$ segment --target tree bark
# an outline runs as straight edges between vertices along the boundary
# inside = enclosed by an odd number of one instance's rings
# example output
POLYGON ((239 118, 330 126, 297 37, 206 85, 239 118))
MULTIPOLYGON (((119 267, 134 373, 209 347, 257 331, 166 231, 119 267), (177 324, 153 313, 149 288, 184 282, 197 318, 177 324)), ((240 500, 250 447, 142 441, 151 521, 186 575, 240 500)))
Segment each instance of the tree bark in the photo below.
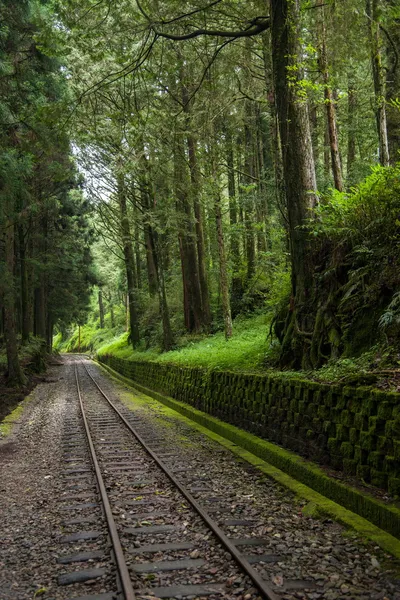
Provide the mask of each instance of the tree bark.
POLYGON ((38 284, 34 291, 34 314, 35 324, 34 329, 35 335, 46 341, 48 337, 47 333, 48 311, 48 290, 46 269, 47 257, 48 231, 48 215, 46 210, 45 210, 37 225, 40 232, 38 247, 39 260, 43 263, 39 268, 38 279, 38 284))
POLYGON ((99 289, 98 294, 99 314, 100 324, 100 328, 104 330, 105 325, 104 318, 104 307, 102 290, 100 289, 99 289))
MULTIPOLYGON (((244 216, 245 216, 246 242, 247 275, 246 273, 247 284, 249 283, 255 272, 255 242, 254 219, 254 192, 247 189, 244 195, 245 207, 244 216)), ((254 126, 252 110, 249 99, 245 101, 246 106, 245 111, 246 115, 245 132, 245 148, 244 171, 245 169, 244 184, 249 187, 254 184, 254 160, 253 130, 254 126)))
POLYGON ((31 331, 31 323, 30 314, 31 314, 29 298, 30 297, 29 290, 28 277, 26 261, 26 245, 23 225, 19 222, 18 229, 19 255, 20 261, 20 277, 21 299, 21 311, 22 315, 21 332, 22 344, 29 342, 31 331))
POLYGON ((317 200, 315 172, 307 103, 298 96, 296 82, 288 82, 288 73, 300 80, 300 71, 297 62, 301 58, 300 37, 300 9, 299 0, 271 0, 271 33, 273 68, 277 110, 282 147, 283 169, 286 193, 292 270, 291 287, 291 300, 283 338, 281 359, 282 363, 307 366, 309 362, 309 345, 307 345, 307 335, 312 329, 312 312, 308 304, 313 286, 313 268, 311 246, 307 230, 307 221, 312 215, 317 200))
POLYGON ((366 12, 368 20, 368 24, 371 52, 371 58, 375 98, 375 108, 376 120, 379 143, 379 161, 382 166, 388 166, 390 162, 389 152, 385 96, 386 98, 385 81, 385 73, 382 58, 382 43, 380 34, 379 17, 379 0, 366 0, 366 12))
POLYGON ((17 341, 15 311, 14 275, 15 259, 14 236, 15 238, 15 226, 12 218, 10 216, 6 219, 5 226, 5 241, 4 252, 5 280, 3 284, 4 333, 5 337, 7 359, 8 381, 9 385, 24 385, 26 381, 19 362, 17 341))
POLYGON ((200 182, 196 151, 196 146, 194 138, 189 129, 187 136, 187 141, 189 160, 189 165, 191 181, 191 192, 194 211, 196 236, 197 254, 199 269, 199 277, 201 292, 203 317, 205 330, 209 331, 211 324, 211 313, 209 297, 209 290, 206 266, 205 257, 205 248, 204 235, 203 218, 199 196, 200 182))
MULTIPOLYGON (((388 67, 386 79, 387 105, 387 125, 389 154, 391 165, 400 160, 400 111, 398 107, 391 105, 391 101, 400 99, 400 16, 398 16, 388 25, 388 33, 390 37, 387 41, 386 46, 388 67)), ((396 7, 398 0, 386 0, 387 5, 392 9, 396 7)))
POLYGON ((175 142, 174 155, 174 169, 175 191, 177 202, 177 209, 179 222, 178 227, 178 235, 182 273, 184 304, 184 320, 186 329, 190 332, 199 332, 203 329, 204 323, 202 308, 202 303, 195 238, 193 229, 191 208, 188 196, 188 187, 185 175, 185 157, 182 136, 178 131, 175 142))
POLYGON ((43 275, 40 276, 41 281, 39 286, 35 288, 34 294, 35 316, 35 324, 34 331, 36 336, 40 337, 44 340, 46 340, 46 320, 47 322, 46 313, 46 299, 44 277, 43 275))
POLYGON ((118 198, 120 217, 120 226, 123 248, 127 280, 128 293, 127 302, 129 309, 129 315, 130 337, 133 348, 135 349, 140 341, 140 337, 136 305, 135 290, 136 285, 135 276, 135 266, 128 214, 127 209, 125 183, 123 174, 117 174, 117 180, 118 198))
POLYGON ((218 245, 220 282, 219 283, 222 303, 225 336, 228 340, 232 335, 232 321, 230 304, 228 276, 223 227, 221 208, 221 200, 219 190, 216 188, 214 201, 217 235, 218 245))
POLYGON ((196 150, 196 142, 192 130, 191 107, 187 85, 185 81, 185 76, 182 68, 181 75, 181 89, 183 109, 185 114, 186 132, 186 141, 188 150, 188 154, 190 175, 190 193, 194 211, 195 221, 197 255, 199 274, 199 280, 201 292, 203 320, 205 330, 208 331, 211 326, 211 313, 209 297, 209 290, 205 258, 205 248, 203 218, 199 196, 200 188, 200 176, 197 159, 196 150))
POLYGON ((134 226, 135 227, 134 232, 135 236, 134 245, 135 258, 136 270, 136 277, 137 285, 138 289, 141 289, 142 285, 141 262, 140 249, 139 226, 136 218, 134 226))
POLYGON ((228 172, 227 171, 228 184, 229 206, 230 236, 230 253, 232 268, 231 293, 231 303, 233 316, 236 316, 240 311, 240 307, 243 294, 243 285, 242 278, 240 274, 241 261, 240 252, 240 240, 238 232, 238 216, 234 164, 234 150, 231 130, 228 125, 226 132, 226 156, 228 172))
POLYGON ((324 95, 328 129, 329 141, 331 160, 331 164, 335 188, 340 191, 344 190, 342 171, 340 158, 335 106, 330 81, 329 65, 328 62, 326 36, 326 29, 323 0, 318 0, 320 15, 320 32, 319 65, 323 80, 324 86, 324 95))
POLYGON ((115 327, 115 321, 114 310, 113 305, 111 300, 110 304, 109 309, 110 307, 110 325, 112 329, 115 327))
POLYGON ((153 230, 149 222, 144 222, 144 232, 146 252, 146 261, 148 278, 149 292, 151 297, 157 294, 158 285, 157 278, 157 270, 155 258, 155 254, 153 234, 153 230))
POLYGON ((346 171, 347 187, 351 187, 354 182, 354 175, 353 173, 356 156, 356 124, 355 120, 356 114, 356 95, 355 84, 350 74, 348 76, 348 108, 347 131, 348 144, 347 147, 347 169, 346 171))
MULTIPOLYGON (((263 33, 263 57, 265 80, 266 89, 269 103, 270 121, 270 135, 272 142, 272 159, 275 184, 275 195, 276 203, 282 214, 286 211, 286 194, 283 174, 282 151, 276 102, 276 97, 273 74, 272 58, 272 54, 270 50, 271 44, 271 31, 263 33)), ((270 4, 269 0, 265 4, 270 4)))
POLYGON ((174 338, 171 326, 165 284, 164 272, 163 255, 160 245, 160 240, 157 231, 154 231, 154 239, 155 261, 158 275, 157 279, 158 283, 158 292, 160 312, 162 323, 163 335, 162 351, 168 351, 172 349, 174 345, 174 338))

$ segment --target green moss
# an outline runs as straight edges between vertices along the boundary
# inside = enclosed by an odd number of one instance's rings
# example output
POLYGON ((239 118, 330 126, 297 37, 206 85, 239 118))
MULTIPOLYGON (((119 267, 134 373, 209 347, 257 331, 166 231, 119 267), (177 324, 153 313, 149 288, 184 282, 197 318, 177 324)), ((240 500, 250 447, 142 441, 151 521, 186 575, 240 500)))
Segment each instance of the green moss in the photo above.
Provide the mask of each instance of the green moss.
POLYGON ((371 483, 376 486, 382 488, 386 488, 387 486, 387 475, 383 472, 377 469, 371 468, 371 473, 370 475, 371 479, 371 483))
POLYGON ((345 458, 343 460, 343 470, 345 474, 352 475, 356 475, 357 461, 353 459, 345 458))
POLYGON ((389 476, 388 486, 389 494, 390 494, 394 497, 399 497, 400 495, 400 478, 392 477, 391 479, 389 476))
POLYGON ((387 551, 400 558, 400 543, 393 535, 400 536, 400 510, 391 505, 386 505, 363 493, 328 477, 318 466, 305 460, 291 452, 259 438, 236 427, 223 422, 181 402, 153 391, 123 377, 108 367, 104 367, 116 377, 178 412, 191 420, 192 426, 214 439, 296 493, 310 501, 316 502, 322 511, 373 540, 387 551))
POLYGON ((345 458, 352 458, 354 455, 354 445, 349 442, 343 442, 340 447, 340 451, 341 455, 345 458))
POLYGON ((312 502, 308 502, 302 509, 302 512, 303 516, 309 517, 316 518, 320 515, 319 507, 316 503, 311 501, 312 502))
POLYGON ((400 461, 400 440, 393 440, 394 455, 395 459, 400 461))
POLYGON ((354 445, 358 443, 359 439, 359 431, 355 428, 350 428, 349 431, 349 438, 350 442, 354 445))
POLYGON ((6 416, 0 424, 0 434, 1 432, 0 440, 4 439, 10 435, 15 425, 18 420, 22 415, 25 409, 27 404, 30 400, 31 396, 29 395, 21 402, 18 405, 10 414, 6 416))

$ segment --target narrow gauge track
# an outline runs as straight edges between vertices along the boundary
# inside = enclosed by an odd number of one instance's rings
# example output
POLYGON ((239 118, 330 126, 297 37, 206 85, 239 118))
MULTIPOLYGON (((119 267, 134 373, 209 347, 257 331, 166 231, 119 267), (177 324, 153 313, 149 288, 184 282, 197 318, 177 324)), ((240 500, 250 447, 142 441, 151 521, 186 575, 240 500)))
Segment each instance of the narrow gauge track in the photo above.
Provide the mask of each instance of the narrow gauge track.
MULTIPOLYGON (((101 511, 109 532, 105 543, 114 565, 95 569, 80 569, 81 562, 98 558, 106 549, 78 553, 74 556, 60 556, 60 563, 78 565, 78 570, 61 574, 59 584, 78 584, 101 579, 104 584, 98 595, 74 596, 80 600, 109 600, 117 598, 128 600, 151 595, 161 598, 186 597, 235 597, 234 590, 228 590, 225 585, 226 577, 213 577, 213 574, 235 570, 226 552, 237 562, 236 571, 247 576, 255 589, 250 597, 260 596, 269 600, 277 600, 280 596, 252 565, 258 562, 262 565, 269 562, 269 557, 261 554, 243 555, 238 547, 262 546, 265 541, 255 537, 231 539, 208 513, 218 511, 213 503, 221 501, 222 497, 202 499, 202 506, 193 494, 202 489, 200 480, 190 490, 179 479, 179 474, 185 475, 186 468, 180 463, 170 468, 166 463, 175 460, 173 449, 163 446, 163 441, 130 411, 118 408, 100 387, 83 362, 75 363, 75 375, 81 418, 93 467, 90 471, 82 461, 87 460, 87 450, 83 449, 80 434, 77 445, 70 433, 66 459, 72 467, 68 469, 68 476, 78 478, 73 487, 77 489, 80 502, 86 495, 85 486, 95 470, 96 488, 101 500, 101 511), (151 586, 152 575, 168 571, 168 586, 151 586), (214 547, 207 551, 208 561, 200 560, 205 545, 214 547), (205 527, 212 531, 212 535, 204 535, 205 527), (80 378, 86 390, 81 392, 80 378), (215 560, 216 568, 212 564, 211 557, 215 560)), ((68 522, 71 526, 99 520, 99 516, 87 515, 97 503, 85 502, 75 505, 79 517, 68 522)), ((98 531, 80 531, 66 537, 65 541, 98 540, 98 531)), ((227 524, 247 525, 245 520, 227 520, 227 524)), ((77 421, 73 419, 69 425, 75 429, 77 421)))

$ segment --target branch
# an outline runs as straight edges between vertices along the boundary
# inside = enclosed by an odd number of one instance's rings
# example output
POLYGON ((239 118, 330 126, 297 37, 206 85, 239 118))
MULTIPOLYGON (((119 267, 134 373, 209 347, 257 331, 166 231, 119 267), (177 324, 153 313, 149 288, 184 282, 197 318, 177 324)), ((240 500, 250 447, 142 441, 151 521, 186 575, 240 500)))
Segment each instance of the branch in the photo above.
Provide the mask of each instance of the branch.
POLYGON ((156 30, 152 25, 151 27, 157 36, 166 38, 175 41, 182 41, 195 38, 204 35, 208 36, 221 37, 236 39, 244 37, 251 37, 259 34, 267 30, 270 26, 270 18, 265 16, 261 17, 258 17, 251 22, 249 28, 239 31, 228 31, 218 30, 198 29, 187 34, 180 35, 164 33, 163 31, 156 30))
POLYGON ((399 60, 399 53, 397 49, 396 45, 393 40, 387 29, 380 24, 379 25, 380 29, 384 32, 388 40, 392 47, 393 51, 395 55, 395 61, 390 71, 391 74, 394 74, 397 69, 398 64, 399 60))

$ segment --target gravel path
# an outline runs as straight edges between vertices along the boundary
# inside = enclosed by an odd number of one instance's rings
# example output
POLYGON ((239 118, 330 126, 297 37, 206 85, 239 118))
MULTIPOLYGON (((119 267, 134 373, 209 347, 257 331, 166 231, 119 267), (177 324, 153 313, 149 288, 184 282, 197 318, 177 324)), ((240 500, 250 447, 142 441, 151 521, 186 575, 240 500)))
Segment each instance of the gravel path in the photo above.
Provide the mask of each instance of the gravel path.
POLYGON ((54 366, 49 369, 47 382, 38 385, 31 395, 31 399, 25 410, 20 424, 15 428, 10 437, 0 443, 0 510, 1 516, 0 575, 0 599, 32 599, 39 590, 43 591, 43 597, 50 597, 54 584, 54 555, 57 549, 55 539, 58 535, 57 526, 57 502, 60 491, 59 468, 62 428, 68 409, 68 389, 72 382, 68 380, 68 366, 58 367, 54 366))
MULTIPOLYGON (((159 439, 158 451, 163 452, 171 467, 186 467, 179 475, 182 482, 192 489, 201 503, 208 503, 216 520, 224 521, 224 531, 234 538, 244 537, 243 521, 247 522, 246 536, 268 538, 268 546, 246 548, 247 554, 264 553, 277 557, 273 562, 256 566, 283 600, 310 599, 400 600, 400 582, 396 575, 399 569, 396 562, 373 545, 365 543, 333 521, 306 517, 302 513, 302 504, 289 492, 177 418, 166 415, 158 403, 151 401, 145 407, 141 401, 135 408, 135 414, 140 417, 142 430, 159 439)), ((73 531, 64 526, 63 499, 72 492, 66 489, 65 474, 65 435, 77 425, 76 400, 72 357, 64 359, 63 367, 51 367, 46 382, 36 388, 18 427, 8 439, 0 443, 0 509, 2 517, 0 539, 0 599, 65 599, 79 595, 81 591, 57 586, 57 578, 65 568, 55 562, 60 553, 60 537, 73 531)), ((224 597, 250 600, 256 597, 255 591, 244 577, 239 576, 231 560, 218 549, 217 567, 211 566, 210 581, 216 579, 226 586, 224 597)), ((187 524, 176 541, 198 544, 190 555, 193 560, 210 559, 203 541, 208 535, 183 504, 176 515, 187 524)), ((104 375, 94 364, 88 368, 113 399, 125 401, 128 395, 125 388, 104 375)), ((102 581, 93 581, 85 584, 85 594, 108 592, 111 580, 108 574, 102 581)), ((168 585, 170 574, 149 576, 138 573, 137 581, 168 585)), ((151 558, 135 554, 135 547, 143 543, 132 537, 129 562, 131 567, 151 558)), ((126 520, 128 526, 138 527, 123 503, 114 510, 116 518, 126 520)), ((179 506, 179 496, 172 490, 166 496, 161 512, 179 506)), ((204 568, 192 573, 191 583, 200 582, 204 568)), ((175 560, 188 555, 178 549, 170 554, 170 559, 175 560)), ((188 572, 182 572, 181 583, 189 582, 188 572)), ((98 561, 93 568, 106 566, 106 562, 98 561)), ((98 540, 98 549, 104 548, 104 540, 98 540)), ((78 543, 79 552, 86 549, 85 544, 78 543)), ((153 542, 166 541, 155 536, 153 542)), ((87 464, 83 455, 81 466, 87 464)))

